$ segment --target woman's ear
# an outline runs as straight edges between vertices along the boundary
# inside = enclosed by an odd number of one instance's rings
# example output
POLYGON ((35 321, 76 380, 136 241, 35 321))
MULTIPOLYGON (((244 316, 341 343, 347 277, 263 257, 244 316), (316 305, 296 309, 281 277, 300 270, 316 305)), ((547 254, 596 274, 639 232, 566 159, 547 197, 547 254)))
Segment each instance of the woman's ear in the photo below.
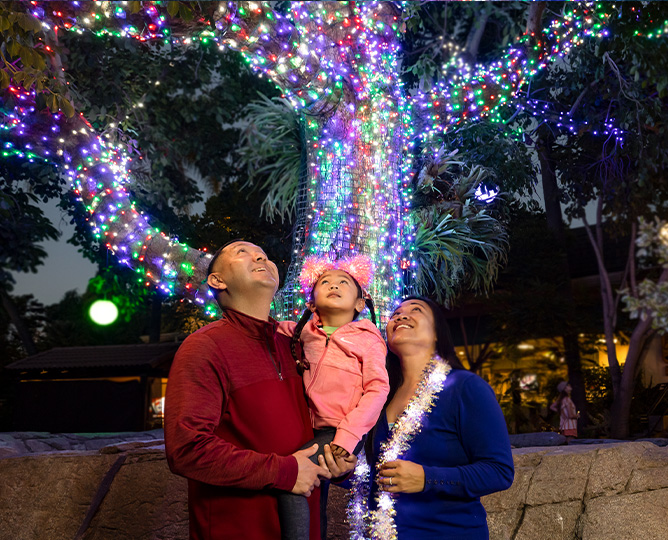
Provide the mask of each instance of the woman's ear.
POLYGON ((226 289, 227 286, 222 278, 221 280, 220 274, 216 273, 210 273, 207 278, 207 284, 212 288, 221 291, 226 289))

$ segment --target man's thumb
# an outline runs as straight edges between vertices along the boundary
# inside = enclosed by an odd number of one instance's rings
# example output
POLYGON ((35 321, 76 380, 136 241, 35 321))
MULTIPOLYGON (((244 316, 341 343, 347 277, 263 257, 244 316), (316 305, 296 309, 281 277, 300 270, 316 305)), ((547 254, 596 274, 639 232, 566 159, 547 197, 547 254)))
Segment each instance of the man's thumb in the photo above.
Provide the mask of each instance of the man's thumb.
POLYGON ((309 457, 313 455, 317 452, 318 448, 319 447, 317 443, 314 443, 311 447, 303 450, 305 453, 306 457, 309 457))

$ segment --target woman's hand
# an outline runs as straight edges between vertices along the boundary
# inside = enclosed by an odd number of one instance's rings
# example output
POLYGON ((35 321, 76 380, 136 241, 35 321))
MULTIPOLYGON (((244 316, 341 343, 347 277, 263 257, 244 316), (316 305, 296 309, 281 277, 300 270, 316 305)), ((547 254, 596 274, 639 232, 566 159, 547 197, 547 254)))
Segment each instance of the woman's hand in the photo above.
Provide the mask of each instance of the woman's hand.
POLYGON ((425 482, 425 474, 422 466, 413 462, 401 460, 395 460, 383 464, 379 470, 378 475, 378 482, 382 490, 394 493, 416 493, 424 490, 425 482))

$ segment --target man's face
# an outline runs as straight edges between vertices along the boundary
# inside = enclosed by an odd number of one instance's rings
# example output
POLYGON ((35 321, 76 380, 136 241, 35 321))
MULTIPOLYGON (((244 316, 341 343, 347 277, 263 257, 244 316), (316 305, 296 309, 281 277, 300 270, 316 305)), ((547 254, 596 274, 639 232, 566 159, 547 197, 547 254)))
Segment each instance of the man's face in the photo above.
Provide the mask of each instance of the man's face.
POLYGON ((259 247, 249 242, 239 241, 226 246, 217 259, 212 272, 208 277, 209 285, 220 290, 226 290, 232 294, 243 294, 247 292, 256 292, 258 287, 264 287, 271 288, 273 295, 279 287, 279 277, 276 265, 268 259, 264 251, 259 247))

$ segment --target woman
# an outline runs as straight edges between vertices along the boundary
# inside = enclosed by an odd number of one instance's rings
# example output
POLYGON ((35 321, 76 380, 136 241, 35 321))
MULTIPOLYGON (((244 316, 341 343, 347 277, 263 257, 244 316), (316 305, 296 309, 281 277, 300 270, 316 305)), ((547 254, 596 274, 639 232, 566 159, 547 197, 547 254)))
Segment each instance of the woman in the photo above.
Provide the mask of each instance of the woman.
POLYGON ((371 522, 364 524, 361 517, 366 511, 363 494, 366 479, 363 464, 356 471, 353 481, 354 492, 348 513, 353 529, 363 538, 365 525, 369 526, 372 538, 475 540, 489 538, 485 512, 479 497, 511 487, 514 475, 513 462, 505 421, 492 389, 478 376, 464 369, 456 358, 444 316, 438 305, 425 298, 409 297, 395 310, 387 326, 388 366, 391 388, 387 404, 370 438, 368 477, 372 470, 376 474, 367 501, 371 522))

